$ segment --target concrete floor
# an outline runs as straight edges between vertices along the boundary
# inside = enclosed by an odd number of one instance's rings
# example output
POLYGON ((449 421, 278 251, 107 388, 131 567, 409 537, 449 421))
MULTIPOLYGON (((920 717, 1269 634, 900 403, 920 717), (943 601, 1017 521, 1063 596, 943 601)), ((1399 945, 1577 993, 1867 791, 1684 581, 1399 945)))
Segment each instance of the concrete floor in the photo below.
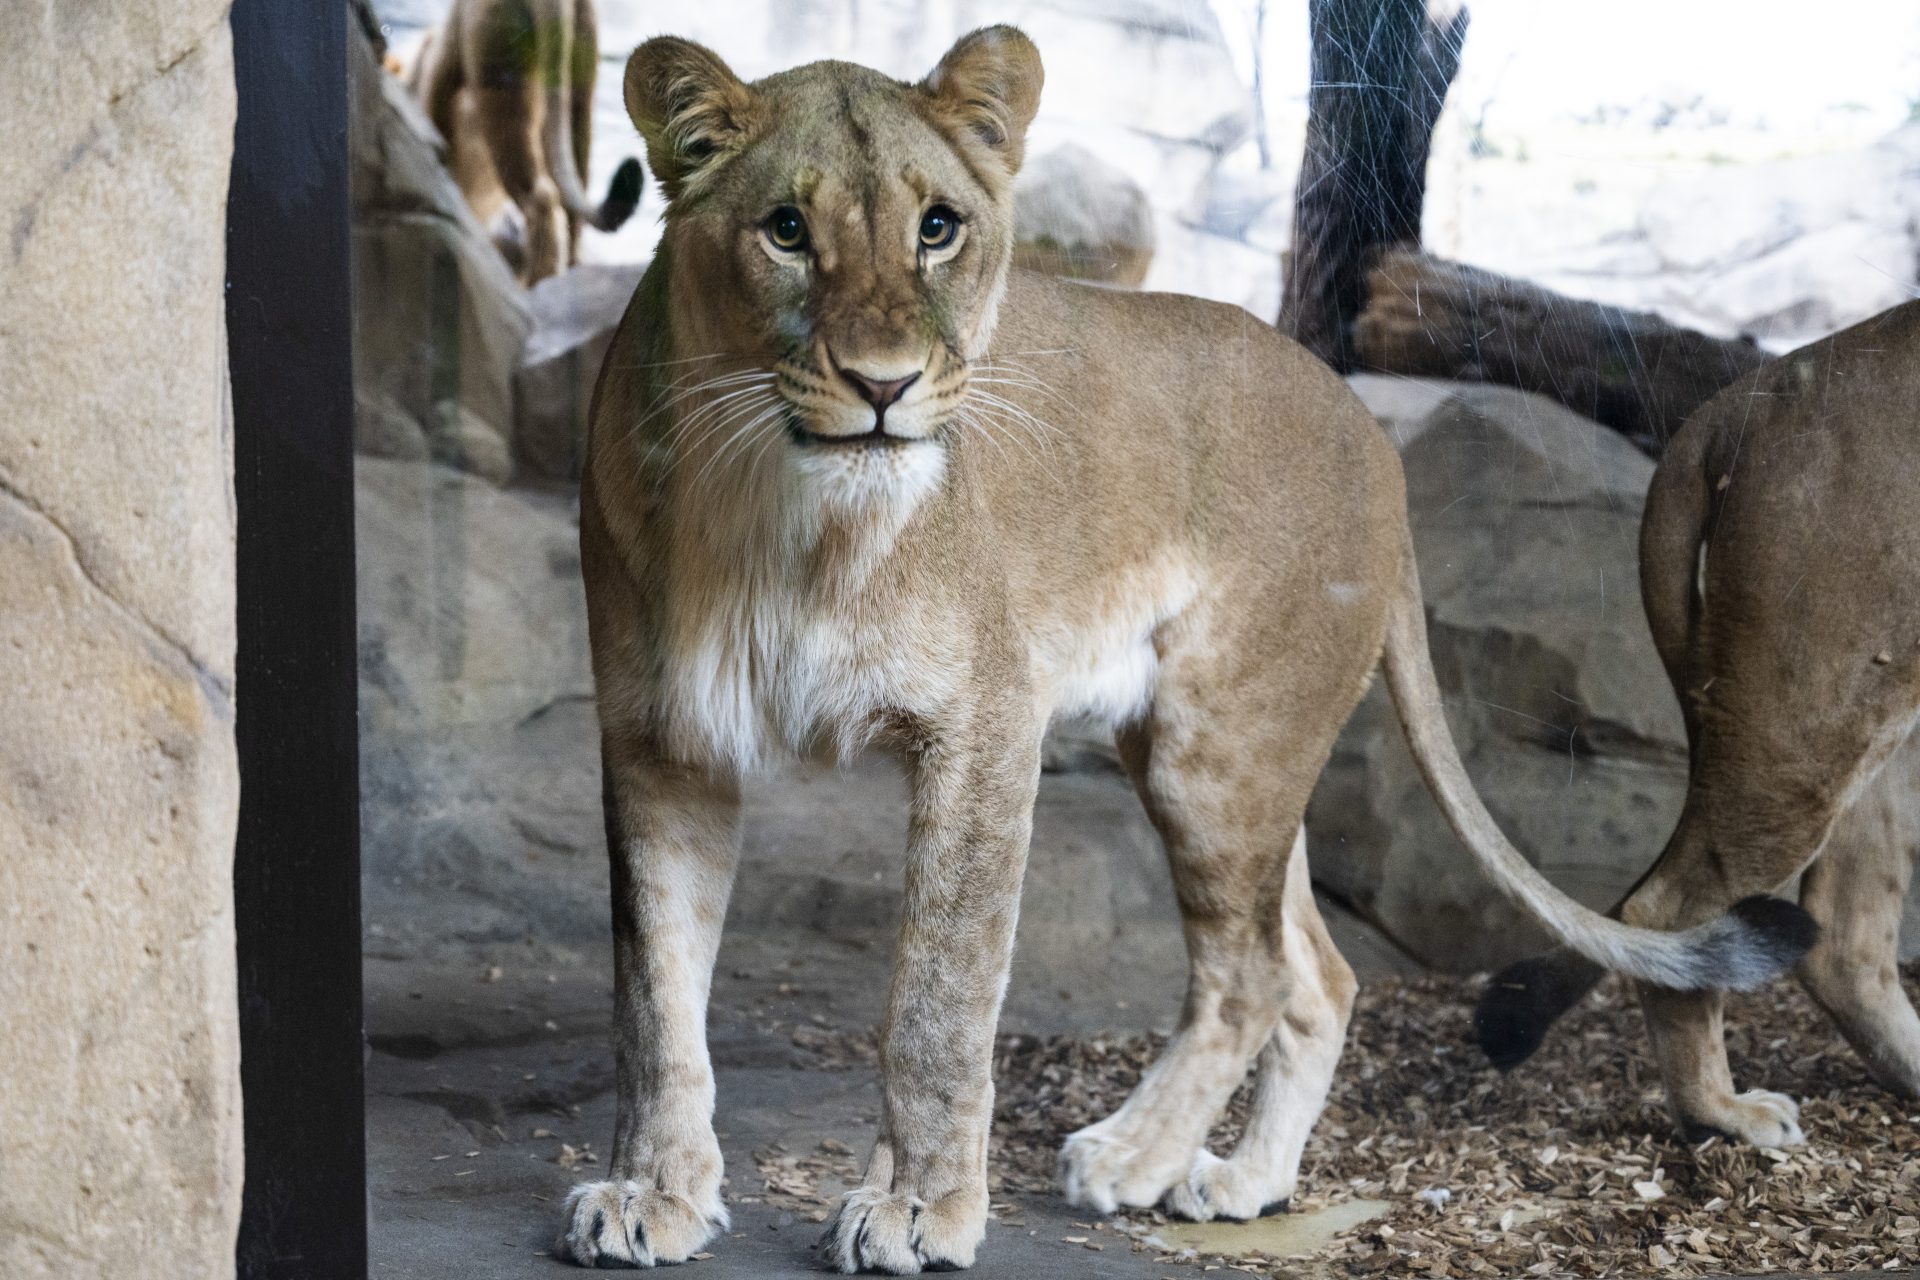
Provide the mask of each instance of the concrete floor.
MULTIPOLYGON (((605 1165, 568 1170, 555 1161, 563 1142, 605 1155, 612 1134, 611 967, 604 936, 465 938, 460 893, 449 888, 442 913, 416 882, 401 895, 370 882, 368 1121, 372 1275, 393 1280, 499 1280, 572 1271, 546 1254, 566 1190, 605 1165)), ((831 1137, 864 1154, 878 1115, 878 1088, 871 1068, 826 1069, 793 1042, 793 1027, 865 1028, 876 1023, 890 965, 892 921, 885 888, 897 883, 898 851, 848 836, 854 827, 896 830, 897 785, 871 761, 845 779, 797 772, 757 789, 749 805, 747 859, 717 968, 709 1031, 718 1084, 717 1124, 727 1162, 734 1223, 696 1275, 772 1277, 815 1274, 819 1224, 741 1197, 761 1190, 752 1153, 777 1143, 804 1153, 831 1137), (832 875, 808 879, 799 863, 832 864, 832 875), (859 899, 847 886, 878 884, 873 901, 859 899)), ((1035 1033, 1166 1027, 1177 1012, 1183 964, 1171 894, 1132 792, 1118 776, 1097 771, 1047 776, 1042 787, 1019 949, 1002 1029, 1035 1033)), ((1088 1220, 1054 1197, 1006 1195, 974 1271, 981 1277, 1158 1277, 1170 1269, 1121 1245, 1097 1253, 1060 1239, 1088 1220)), ((1363 977, 1407 971, 1408 963, 1366 926, 1328 905, 1337 940, 1363 977)))

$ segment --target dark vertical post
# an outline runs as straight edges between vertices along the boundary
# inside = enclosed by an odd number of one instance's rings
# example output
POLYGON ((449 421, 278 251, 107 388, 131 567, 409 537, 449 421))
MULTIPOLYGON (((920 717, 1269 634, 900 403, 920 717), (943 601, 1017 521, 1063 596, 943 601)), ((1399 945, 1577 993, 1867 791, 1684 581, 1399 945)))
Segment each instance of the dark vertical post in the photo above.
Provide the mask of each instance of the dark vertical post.
POLYGON ((367 1272, 359 869, 349 274, 346 34, 349 7, 336 0, 237 0, 231 12, 239 108, 228 210, 228 325, 233 408, 238 555, 237 733, 242 791, 235 868, 246 1160, 244 1205, 237 1254, 243 1280, 363 1280, 367 1272))

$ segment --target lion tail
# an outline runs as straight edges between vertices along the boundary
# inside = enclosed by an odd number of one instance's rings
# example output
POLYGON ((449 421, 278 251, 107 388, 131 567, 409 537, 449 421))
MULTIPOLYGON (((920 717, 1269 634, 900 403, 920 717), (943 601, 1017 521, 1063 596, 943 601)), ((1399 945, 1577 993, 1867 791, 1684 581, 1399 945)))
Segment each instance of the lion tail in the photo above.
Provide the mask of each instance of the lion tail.
POLYGON ((1384 662, 1389 689, 1417 765, 1451 826, 1504 895, 1541 924, 1561 944, 1599 966, 1664 988, 1750 990, 1797 962, 1811 945, 1815 932, 1810 917, 1798 906, 1765 895, 1747 899, 1719 918, 1685 931, 1666 932, 1629 926, 1584 907, 1552 885, 1506 839, 1472 785, 1448 730, 1429 652, 1419 580, 1410 536, 1403 535, 1401 584, 1390 611, 1384 662))
MULTIPOLYGON (((554 54, 546 59, 546 97, 542 139, 548 167, 567 213, 604 232, 615 231, 637 210, 643 187, 643 176, 638 160, 630 156, 617 167, 605 199, 596 207, 585 192, 576 157, 572 115, 573 101, 572 65, 580 34, 569 28, 552 33, 558 44, 554 54)), ((561 8, 571 12, 571 5, 561 8)))
MULTIPOLYGON (((1683 429, 1668 442, 1650 487, 1640 534, 1639 556, 1643 602, 1656 647, 1669 671, 1677 670, 1698 620, 1701 558, 1713 501, 1704 457, 1712 433, 1683 429)), ((1474 1035, 1491 1062, 1503 1070, 1519 1065, 1537 1050, 1554 1022, 1587 994, 1605 972, 1586 957, 1563 947, 1544 955, 1519 962, 1496 974, 1482 994, 1474 1015, 1474 1035)))

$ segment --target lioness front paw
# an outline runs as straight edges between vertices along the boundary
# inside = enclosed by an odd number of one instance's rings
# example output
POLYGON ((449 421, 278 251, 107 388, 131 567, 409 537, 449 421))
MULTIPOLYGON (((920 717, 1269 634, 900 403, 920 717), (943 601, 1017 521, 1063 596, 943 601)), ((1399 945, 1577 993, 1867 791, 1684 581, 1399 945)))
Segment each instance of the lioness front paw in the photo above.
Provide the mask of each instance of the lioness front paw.
POLYGON ((606 1269, 643 1268, 683 1262, 718 1232, 726 1230, 731 1219, 715 1185, 694 1197, 663 1191, 631 1181, 581 1183, 570 1192, 563 1207, 563 1225, 554 1247, 556 1255, 584 1266, 606 1269))
POLYGON ((1224 1159, 1202 1149, 1184 1181, 1177 1183, 1166 1195, 1166 1207, 1173 1215, 1195 1221, 1208 1221, 1216 1218, 1245 1221, 1287 1209, 1291 1194, 1291 1185, 1280 1186, 1269 1174, 1230 1159, 1224 1159))
POLYGON ((1682 1127, 1690 1141, 1718 1135, 1760 1147, 1777 1148, 1803 1144, 1805 1139, 1798 1121, 1798 1104, 1788 1096, 1772 1092, 1756 1090, 1739 1094, 1697 1114, 1689 1113, 1682 1118, 1682 1127))
POLYGON ((906 1276, 926 1271, 955 1271, 972 1267, 978 1245, 985 1235, 985 1198, 958 1193, 929 1204, 911 1195, 862 1186, 846 1193, 821 1243, 828 1264, 844 1273, 873 1272, 906 1276))
POLYGON ((1195 1152, 1163 1144, 1168 1149, 1144 1149, 1102 1127, 1109 1122, 1104 1121, 1071 1134, 1061 1148, 1058 1178, 1063 1195, 1071 1205, 1110 1214, 1121 1207, 1146 1207, 1158 1203, 1166 1192, 1184 1175, 1195 1159, 1195 1152))

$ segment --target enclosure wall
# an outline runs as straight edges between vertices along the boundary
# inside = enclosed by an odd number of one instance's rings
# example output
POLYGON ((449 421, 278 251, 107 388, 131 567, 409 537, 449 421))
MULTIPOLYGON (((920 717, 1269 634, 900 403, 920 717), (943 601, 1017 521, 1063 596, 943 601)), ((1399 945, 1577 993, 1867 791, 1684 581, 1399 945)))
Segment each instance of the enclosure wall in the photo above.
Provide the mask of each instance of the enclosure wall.
POLYGON ((234 523, 223 288, 225 207, 236 104, 226 0, 9 5, 0 53, 0 814, 0 1274, 12 1280, 120 1273, 184 1280, 231 1276, 242 1172, 231 872, 238 791, 233 723, 234 523))

